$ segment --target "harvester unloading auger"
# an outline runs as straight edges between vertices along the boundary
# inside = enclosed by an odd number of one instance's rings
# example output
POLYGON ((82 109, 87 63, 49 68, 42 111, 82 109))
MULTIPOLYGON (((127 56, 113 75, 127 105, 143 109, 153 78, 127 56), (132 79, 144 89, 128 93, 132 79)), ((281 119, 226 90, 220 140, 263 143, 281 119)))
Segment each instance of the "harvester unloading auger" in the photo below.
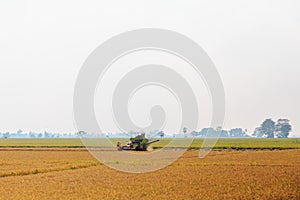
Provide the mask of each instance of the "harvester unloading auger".
POLYGON ((120 142, 117 143, 118 150, 120 151, 125 150, 142 151, 147 151, 148 146, 153 143, 160 141, 158 140, 149 141, 149 139, 145 138, 145 134, 140 134, 142 135, 137 135, 136 137, 132 138, 130 138, 130 141, 126 144, 128 145, 122 146, 120 142))

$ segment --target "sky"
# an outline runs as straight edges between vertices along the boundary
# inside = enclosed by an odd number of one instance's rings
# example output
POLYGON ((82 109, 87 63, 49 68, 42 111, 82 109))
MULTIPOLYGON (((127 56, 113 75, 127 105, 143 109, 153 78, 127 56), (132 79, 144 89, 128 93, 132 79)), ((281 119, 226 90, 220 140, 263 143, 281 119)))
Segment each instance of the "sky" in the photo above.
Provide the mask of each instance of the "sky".
MULTIPOLYGON (((0 1, 0 132, 22 130, 27 131, 76 132, 73 114, 73 92, 77 76, 82 65, 92 51, 102 43, 113 36, 131 30, 143 28, 158 28, 172 30, 185 35, 195 41, 205 50, 216 66, 224 85, 226 98, 226 116, 223 126, 226 129, 242 127, 251 131, 267 118, 275 120, 282 118, 289 118, 294 129, 291 135, 300 135, 300 36, 300 2, 296 0, 261 0, 247 1, 231 0, 227 1, 207 0, 189 0, 185 1, 173 0, 160 1, 156 0, 98 1, 60 1, 56 0, 45 2, 33 0, 0 1)), ((133 121, 146 125, 149 121, 148 112, 143 111, 138 107, 145 102, 158 103, 157 96, 164 97, 163 103, 170 118, 165 127, 171 132, 180 121, 173 113, 181 112, 174 98, 159 88, 148 87, 145 91, 138 91, 129 107, 133 121)), ((109 88, 114 88, 113 80, 118 78, 118 65, 129 66, 150 62, 165 62, 171 64, 186 65, 167 55, 146 52, 143 54, 135 55, 117 63, 103 82, 109 88)), ((110 107, 100 100, 110 96, 109 89, 104 89, 104 95, 97 91, 95 107, 97 118, 105 131, 117 131, 110 125, 114 119, 109 120, 110 107)), ((199 129, 208 126, 212 110, 204 83, 199 83, 200 94, 195 95, 202 100, 199 106, 201 112, 199 129)), ((197 85, 197 80, 187 66, 180 72, 197 85)))

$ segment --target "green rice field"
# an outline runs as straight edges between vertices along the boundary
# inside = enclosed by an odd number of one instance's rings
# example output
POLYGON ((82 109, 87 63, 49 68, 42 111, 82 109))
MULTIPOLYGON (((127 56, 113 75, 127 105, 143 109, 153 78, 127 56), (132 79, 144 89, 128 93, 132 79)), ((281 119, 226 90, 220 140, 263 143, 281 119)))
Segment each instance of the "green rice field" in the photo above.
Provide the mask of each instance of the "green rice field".
MULTIPOLYGON (((277 138, 273 139, 265 138, 219 138, 213 149, 235 149, 239 150, 246 149, 244 150, 251 149, 300 149, 300 138, 277 138)), ((0 148, 83 148, 85 147, 80 139, 0 139, 0 148)), ((163 139, 160 139, 160 141, 151 145, 154 149, 163 147, 169 143, 172 139, 167 138, 163 139)), ((203 139, 198 138, 193 140, 192 144, 190 145, 190 149, 200 149, 203 142, 203 139)), ((125 145, 128 140, 123 138, 119 139, 114 138, 110 140, 114 144, 119 141, 125 145)), ((89 140, 97 142, 97 141, 102 139, 87 139, 89 140)), ((175 146, 180 148, 180 143, 179 146, 175 146)))

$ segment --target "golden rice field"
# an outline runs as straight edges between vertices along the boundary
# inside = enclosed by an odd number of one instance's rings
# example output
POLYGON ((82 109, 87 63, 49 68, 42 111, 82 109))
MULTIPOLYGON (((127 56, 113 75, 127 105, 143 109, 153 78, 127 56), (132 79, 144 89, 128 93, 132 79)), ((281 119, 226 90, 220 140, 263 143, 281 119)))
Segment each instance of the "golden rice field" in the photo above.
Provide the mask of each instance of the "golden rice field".
POLYGON ((203 159, 198 159, 198 151, 194 150, 187 151, 184 156, 168 167, 155 172, 140 174, 133 174, 116 171, 98 162, 84 148, 47 148, 35 148, 31 149, 25 148, 1 148, 0 153, 0 199, 170 199, 278 199, 300 199, 300 149, 288 150, 277 150, 241 151, 231 150, 213 151, 203 159))

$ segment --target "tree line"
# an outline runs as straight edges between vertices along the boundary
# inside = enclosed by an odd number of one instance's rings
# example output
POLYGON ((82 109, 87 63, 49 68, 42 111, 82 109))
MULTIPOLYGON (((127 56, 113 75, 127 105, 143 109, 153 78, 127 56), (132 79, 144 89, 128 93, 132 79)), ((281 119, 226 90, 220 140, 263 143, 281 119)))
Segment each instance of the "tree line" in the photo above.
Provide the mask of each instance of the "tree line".
MULTIPOLYGON (((153 131, 153 134, 150 133, 151 137, 204 137, 228 137, 239 138, 246 137, 269 138, 287 138, 292 130, 292 127, 288 119, 278 119, 276 122, 271 119, 266 119, 260 126, 256 128, 252 134, 248 134, 247 129, 238 128, 234 128, 229 130, 223 130, 222 127, 212 128, 204 128, 200 131, 196 131, 188 132, 187 128, 183 128, 183 135, 178 134, 168 135, 163 131, 153 131)), ((5 133, 0 133, 0 138, 66 138, 89 137, 99 137, 99 134, 94 134, 88 133, 84 131, 79 131, 75 133, 48 133, 50 132, 38 133, 30 132, 26 133, 19 129, 16 133, 11 133, 7 132, 5 133)), ((124 135, 135 135, 140 133, 138 132, 126 133, 128 134, 120 133, 113 134, 108 132, 105 137, 124 137, 124 135)))
POLYGON ((266 119, 261 125, 254 130, 253 136, 255 137, 259 137, 274 138, 274 137, 281 138, 287 138, 292 130, 292 127, 289 120, 287 119, 278 119, 277 122, 276 122, 271 119, 266 119))
MULTIPOLYGON (((191 133, 184 136, 188 137, 190 136, 195 137, 221 137, 225 138, 227 137, 240 138, 247 137, 268 138, 287 138, 292 130, 292 127, 289 120, 287 119, 278 119, 276 122, 271 119, 267 119, 263 121, 263 122, 259 127, 255 128, 254 132, 253 133, 249 135, 247 129, 238 128, 234 128, 229 130, 223 130, 222 127, 212 128, 204 128, 200 131, 195 131, 189 132, 191 133)), ((161 131, 157 134, 162 138, 166 136, 166 134, 162 131, 161 131)), ((183 128, 183 133, 186 134, 187 132, 187 128, 183 128)))

